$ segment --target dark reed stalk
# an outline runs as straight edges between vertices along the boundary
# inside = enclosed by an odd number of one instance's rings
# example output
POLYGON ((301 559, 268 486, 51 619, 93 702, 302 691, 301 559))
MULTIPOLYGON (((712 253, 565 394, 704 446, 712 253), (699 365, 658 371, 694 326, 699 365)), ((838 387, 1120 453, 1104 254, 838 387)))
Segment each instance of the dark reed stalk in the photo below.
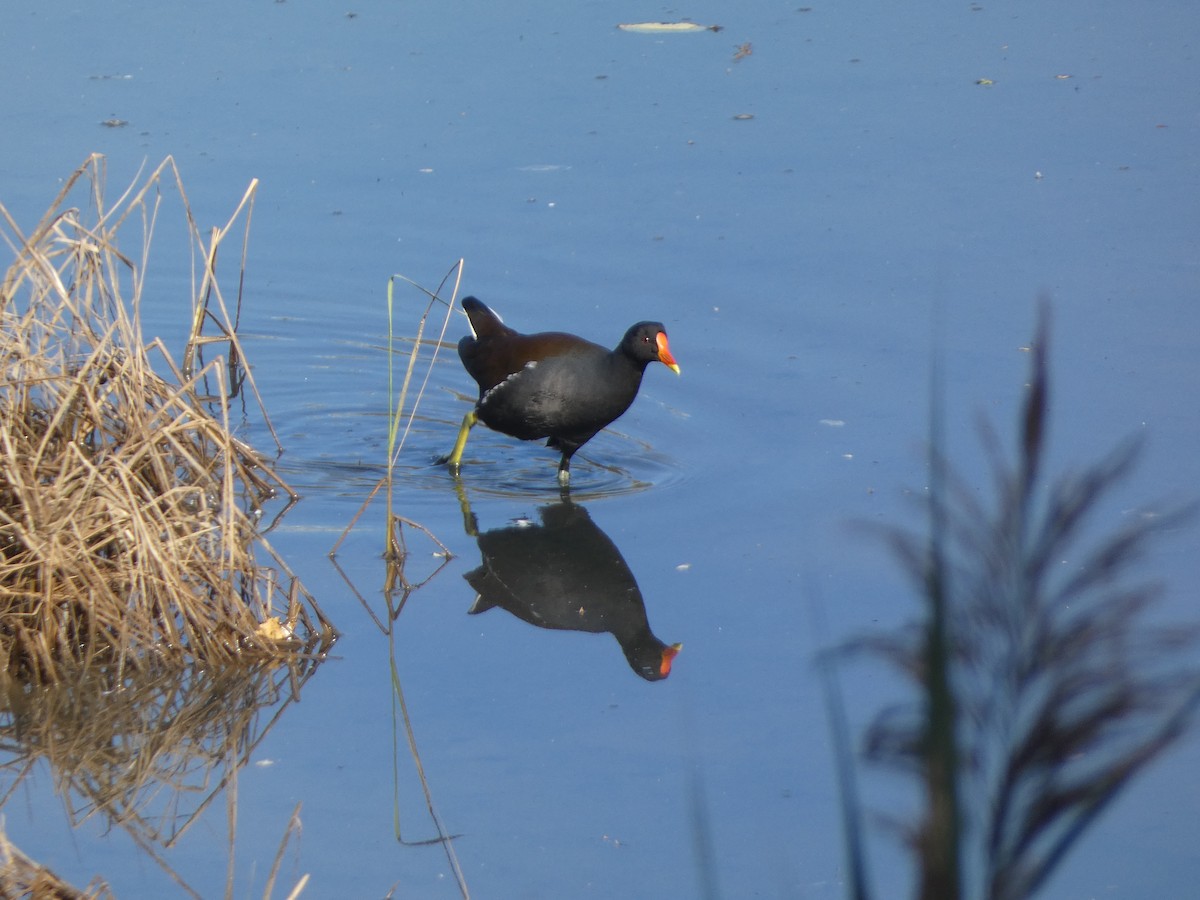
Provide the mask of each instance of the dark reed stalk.
MULTIPOLYGON (((930 609, 922 653, 924 670, 926 674, 926 719, 919 740, 925 764, 924 779, 927 806, 925 826, 916 843, 920 863, 921 881, 918 895, 924 900, 958 900, 963 889, 960 854, 961 826, 958 776, 960 753, 957 741, 958 701, 952 685, 952 656, 953 628, 948 609, 948 577, 945 550, 946 514, 938 504, 931 504, 928 562, 924 575, 924 588, 930 609)), ((931 409, 931 447, 943 442, 943 413, 940 401, 941 367, 935 365, 931 409)), ((930 496, 941 496, 947 475, 945 459, 935 455, 930 461, 930 496)))
POLYGON ((844 697, 837 676, 835 661, 830 654, 823 654, 818 666, 822 679, 834 757, 846 858, 846 887, 849 900, 870 900, 871 896, 865 838, 861 820, 861 804, 848 724, 846 720, 844 697))

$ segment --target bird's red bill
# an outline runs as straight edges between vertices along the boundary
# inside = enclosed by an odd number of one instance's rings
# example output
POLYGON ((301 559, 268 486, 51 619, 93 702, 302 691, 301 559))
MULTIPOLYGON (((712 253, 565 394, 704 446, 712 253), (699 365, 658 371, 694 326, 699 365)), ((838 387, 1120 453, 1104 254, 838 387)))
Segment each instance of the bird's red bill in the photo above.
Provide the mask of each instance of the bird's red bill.
POLYGON ((678 643, 663 648, 659 673, 663 678, 667 677, 670 673, 673 660, 682 648, 682 644, 678 643))
POLYGON ((678 374, 680 373, 680 369, 669 349, 667 335, 663 332, 659 332, 656 339, 658 351, 658 359, 669 368, 678 374))

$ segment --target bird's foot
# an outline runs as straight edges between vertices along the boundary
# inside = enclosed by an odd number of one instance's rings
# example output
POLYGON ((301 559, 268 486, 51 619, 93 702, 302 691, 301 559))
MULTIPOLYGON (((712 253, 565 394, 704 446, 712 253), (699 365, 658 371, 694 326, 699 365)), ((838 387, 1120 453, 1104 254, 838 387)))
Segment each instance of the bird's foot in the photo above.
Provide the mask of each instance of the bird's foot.
POLYGON ((460 462, 453 460, 452 454, 446 454, 436 457, 433 461, 433 465, 438 466, 445 465, 449 473, 455 477, 459 477, 461 468, 460 462))

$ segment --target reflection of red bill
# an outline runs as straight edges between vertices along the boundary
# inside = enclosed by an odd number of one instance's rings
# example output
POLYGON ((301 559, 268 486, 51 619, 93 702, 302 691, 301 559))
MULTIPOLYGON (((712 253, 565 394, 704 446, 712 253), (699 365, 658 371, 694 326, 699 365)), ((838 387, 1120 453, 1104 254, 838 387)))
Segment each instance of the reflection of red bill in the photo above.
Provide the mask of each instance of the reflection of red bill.
POLYGON ((682 643, 677 643, 665 647, 662 653, 662 659, 659 671, 660 675, 665 678, 670 674, 672 663, 674 659, 682 648, 682 643))

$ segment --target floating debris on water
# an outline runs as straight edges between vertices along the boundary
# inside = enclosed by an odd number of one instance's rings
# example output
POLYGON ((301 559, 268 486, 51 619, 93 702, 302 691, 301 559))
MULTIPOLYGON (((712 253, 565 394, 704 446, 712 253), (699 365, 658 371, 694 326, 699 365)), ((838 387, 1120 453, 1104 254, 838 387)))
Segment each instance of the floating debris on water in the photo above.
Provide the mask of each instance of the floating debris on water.
POLYGON ((705 31, 720 32, 724 27, 719 25, 702 25, 690 22, 647 22, 643 23, 623 23, 617 25, 617 29, 637 33, 685 33, 705 31))

